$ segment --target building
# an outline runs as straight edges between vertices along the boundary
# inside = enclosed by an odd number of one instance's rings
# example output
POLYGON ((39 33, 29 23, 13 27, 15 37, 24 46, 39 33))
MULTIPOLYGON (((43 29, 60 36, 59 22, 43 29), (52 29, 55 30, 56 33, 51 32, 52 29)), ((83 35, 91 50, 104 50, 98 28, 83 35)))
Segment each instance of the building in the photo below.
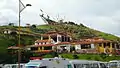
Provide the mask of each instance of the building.
POLYGON ((76 40, 72 40, 71 36, 68 34, 64 32, 61 32, 51 31, 49 32, 48 32, 44 34, 42 34, 40 39, 36 40, 34 44, 29 46, 27 46, 28 50, 32 51, 30 52, 39 53, 47 53, 55 51, 61 53, 71 53, 69 52, 73 53, 72 52, 80 53, 84 53, 99 54, 103 53, 110 54, 120 54, 120 46, 115 42, 108 40, 107 40, 100 38, 92 38, 84 39, 76 40))
POLYGON ((57 45, 53 44, 53 41, 51 40, 36 40, 34 45, 29 46, 29 50, 36 53, 46 53, 54 51, 54 47, 57 45))
POLYGON ((66 51, 70 51, 70 44, 64 45, 67 43, 65 42, 69 43, 71 39, 69 35, 67 35, 64 33, 52 31, 53 32, 49 32, 45 34, 43 34, 41 35, 41 39, 40 40, 36 40, 34 45, 29 46, 29 50, 31 50, 31 51, 36 53, 43 52, 47 52, 56 51, 63 50, 61 52, 66 49, 66 51), (65 44, 63 44, 64 42, 65 44))
POLYGON ((72 46, 73 45, 76 52, 81 53, 107 53, 105 54, 115 53, 115 48, 116 50, 117 45, 114 44, 116 43, 111 42, 113 41, 103 39, 101 38, 93 38, 89 39, 83 39, 75 41, 72 42, 72 46))

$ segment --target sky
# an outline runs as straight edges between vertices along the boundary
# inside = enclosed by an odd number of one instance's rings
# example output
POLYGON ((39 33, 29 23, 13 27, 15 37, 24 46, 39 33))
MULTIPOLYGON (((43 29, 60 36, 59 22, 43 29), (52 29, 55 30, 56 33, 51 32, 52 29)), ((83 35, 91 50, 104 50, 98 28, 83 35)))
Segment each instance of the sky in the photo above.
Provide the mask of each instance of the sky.
MULTIPOLYGON (((30 7, 26 7, 21 13, 21 25, 24 25, 28 23, 33 24, 42 25, 40 24, 45 24, 43 20, 39 17, 39 14, 41 14, 40 9, 42 9, 44 13, 49 15, 51 19, 58 21, 58 20, 63 19, 65 20, 63 21, 72 21, 78 24, 82 23, 83 24, 91 28, 108 33, 113 34, 120 37, 120 0, 20 0, 24 3, 22 4, 29 4, 33 5, 30 7)), ((18 24, 18 14, 19 0, 0 0, 0 25, 5 25, 11 22, 17 24, 18 24)))

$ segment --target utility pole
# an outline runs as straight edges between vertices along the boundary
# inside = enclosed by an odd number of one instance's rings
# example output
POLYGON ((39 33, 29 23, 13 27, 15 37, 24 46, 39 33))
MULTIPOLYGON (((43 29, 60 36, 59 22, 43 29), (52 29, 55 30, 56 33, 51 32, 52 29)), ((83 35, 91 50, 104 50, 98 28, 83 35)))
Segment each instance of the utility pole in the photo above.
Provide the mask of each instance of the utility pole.
POLYGON ((20 18, 21 20, 21 15, 20 14, 27 6, 31 6, 31 4, 26 4, 26 6, 20 1, 22 0, 19 0, 19 24, 18 29, 19 27, 18 38, 19 38, 18 41, 18 48, 19 46, 18 53, 18 68, 20 68, 21 56, 21 48, 20 35, 21 26, 20 23, 21 25, 21 21, 20 18))

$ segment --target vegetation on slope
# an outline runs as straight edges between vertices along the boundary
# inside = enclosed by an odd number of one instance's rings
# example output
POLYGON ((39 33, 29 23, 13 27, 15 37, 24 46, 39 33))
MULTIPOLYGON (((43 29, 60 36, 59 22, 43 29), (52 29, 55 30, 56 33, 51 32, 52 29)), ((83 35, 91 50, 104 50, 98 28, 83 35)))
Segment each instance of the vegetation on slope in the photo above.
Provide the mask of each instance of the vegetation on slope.
POLYGON ((73 39, 89 38, 96 37, 100 37, 108 40, 119 41, 120 41, 120 38, 111 34, 106 33, 95 30, 87 27, 82 24, 79 25, 72 23, 73 24, 69 23, 66 24, 64 23, 60 24, 54 25, 41 25, 37 26, 37 29, 39 29, 51 31, 53 30, 54 31, 62 31, 67 33, 71 35, 73 39))
MULTIPOLYGON (((11 55, 8 54, 8 52, 7 48, 10 46, 17 46, 18 42, 18 34, 14 33, 6 34, 3 33, 3 30, 8 29, 16 29, 18 28, 14 27, 5 26, 3 27, 4 26, 0 27, 0 63, 5 61, 5 60, 9 62, 13 62, 11 60, 15 59, 15 57, 11 55), (8 61, 8 59, 9 59, 9 60, 8 61)), ((26 35, 22 34, 20 40, 21 38, 20 42, 21 40, 21 43, 23 46, 30 45, 34 44, 34 41, 40 38, 40 36, 36 36, 28 35, 24 34, 26 35)))
MULTIPOLYGON (((116 60, 120 60, 120 57, 118 56, 116 56, 112 55, 114 56, 110 56, 103 54, 98 55, 96 54, 59 54, 62 58, 73 59, 86 60, 90 60, 103 61, 107 61, 116 60)), ((53 58, 57 56, 58 55, 51 54, 47 54, 42 57, 44 58, 51 58, 52 57, 53 58)))
MULTIPOLYGON (((30 45, 34 44, 34 42, 36 39, 40 39, 40 34, 43 34, 49 31, 62 31, 67 33, 67 34, 71 35, 72 38, 76 40, 77 39, 86 38, 99 37, 110 40, 119 41, 120 41, 120 38, 113 35, 102 32, 95 30, 91 29, 87 27, 82 24, 78 25, 72 22, 67 22, 69 23, 62 23, 54 25, 38 25, 40 26, 33 25, 29 27, 21 27, 21 29, 23 33, 21 36, 21 44, 24 45, 30 45), (34 35, 29 35, 32 34, 34 35)), ((0 62, 7 59, 9 58, 7 57, 11 58, 11 57, 11 56, 7 54, 7 47, 12 46, 16 46, 18 43, 18 34, 5 34, 4 35, 3 30, 6 29, 18 30, 18 27, 16 26, 0 26, 0 53, 1 59, 0 57, 0 62)), ((12 57, 13 58, 14 58, 14 56, 12 57)))

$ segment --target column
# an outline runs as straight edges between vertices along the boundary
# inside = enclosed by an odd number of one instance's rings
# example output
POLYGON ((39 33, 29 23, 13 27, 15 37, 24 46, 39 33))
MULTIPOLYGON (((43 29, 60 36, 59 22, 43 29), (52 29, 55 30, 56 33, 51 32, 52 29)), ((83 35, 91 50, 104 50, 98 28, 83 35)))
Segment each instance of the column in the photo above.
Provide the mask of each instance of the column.
POLYGON ((100 47, 97 43, 95 44, 94 44, 98 54, 100 51, 100 47))
POLYGON ((38 49, 39 53, 41 50, 39 46, 38 49))
POLYGON ((104 53, 104 43, 101 43, 100 52, 103 53, 104 53))
POLYGON ((44 50, 44 47, 42 45, 42 50, 44 50))
POLYGON ((111 54, 113 52, 112 49, 112 45, 113 47, 112 42, 110 42, 110 50, 111 54))
POLYGON ((43 40, 43 36, 41 36, 41 40, 43 40))
POLYGON ((50 34, 48 37, 49 37, 49 40, 51 40, 50 34))

